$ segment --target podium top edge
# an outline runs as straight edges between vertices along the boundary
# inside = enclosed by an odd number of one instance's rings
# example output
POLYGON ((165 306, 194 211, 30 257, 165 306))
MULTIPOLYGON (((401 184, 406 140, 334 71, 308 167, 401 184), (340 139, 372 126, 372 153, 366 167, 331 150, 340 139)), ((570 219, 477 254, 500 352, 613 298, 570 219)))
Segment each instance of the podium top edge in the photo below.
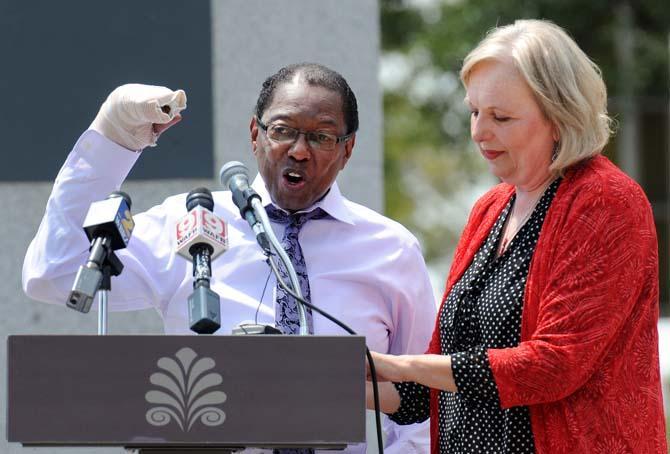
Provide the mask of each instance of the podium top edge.
POLYGON ((274 334, 256 334, 234 335, 196 335, 148 334, 108 334, 104 335, 94 334, 50 334, 11 334, 6 336, 7 339, 16 338, 42 338, 46 337, 51 338, 127 338, 131 337, 142 338, 184 338, 188 339, 199 338, 232 338, 236 339, 245 338, 282 338, 299 339, 303 338, 334 339, 352 338, 359 339, 365 339, 364 335, 310 335, 304 336, 296 335, 274 334))

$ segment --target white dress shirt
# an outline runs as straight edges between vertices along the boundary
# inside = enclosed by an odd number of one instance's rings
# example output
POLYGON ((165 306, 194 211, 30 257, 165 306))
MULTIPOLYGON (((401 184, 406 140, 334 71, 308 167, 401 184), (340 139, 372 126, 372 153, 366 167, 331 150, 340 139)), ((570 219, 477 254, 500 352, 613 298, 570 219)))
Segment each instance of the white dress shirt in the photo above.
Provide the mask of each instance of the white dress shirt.
MULTIPOLYGON (((330 214, 330 218, 309 221, 301 230, 299 240, 304 254, 311 290, 311 302, 341 320, 366 339, 367 346, 374 351, 396 354, 414 354, 426 351, 435 320, 435 301, 420 248, 416 238, 399 224, 343 197, 335 183, 325 197, 315 204, 330 214)), ((58 175, 38 232, 28 248, 23 267, 23 287, 28 296, 41 301, 64 304, 79 266, 86 262, 89 243, 81 227, 89 205, 118 190, 140 154, 122 148, 90 129, 81 136, 58 175)), ((185 194, 167 198, 162 204, 134 216, 136 225, 127 249, 116 251, 124 266, 123 274, 114 278, 108 304, 111 310, 131 310, 154 307, 162 317, 166 334, 193 334, 188 327, 187 298, 193 292, 192 263, 175 254, 174 233, 178 220, 186 214, 185 194)), ((213 261, 211 287, 221 298, 221 327, 217 334, 228 334, 241 322, 255 320, 259 323, 274 324, 276 282, 250 228, 233 203, 229 192, 213 192, 216 214, 228 224, 229 250, 213 261)), ((400 427, 386 420, 387 453, 429 452, 428 423, 400 427)), ((314 334, 327 335, 345 334, 342 329, 318 314, 313 313, 314 334)), ((252 184, 266 205, 272 202, 260 176, 252 184)), ((277 238, 282 238, 284 226, 272 223, 277 238)), ((345 452, 364 452, 363 445, 349 447, 345 452)))

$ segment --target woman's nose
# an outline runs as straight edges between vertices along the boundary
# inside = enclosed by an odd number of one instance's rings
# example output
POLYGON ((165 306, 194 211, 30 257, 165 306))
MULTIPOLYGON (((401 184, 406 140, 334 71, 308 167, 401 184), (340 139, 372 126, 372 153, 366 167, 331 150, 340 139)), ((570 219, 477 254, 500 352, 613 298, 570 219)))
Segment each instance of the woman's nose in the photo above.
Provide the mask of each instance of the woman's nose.
POLYGON ((487 123, 484 119, 479 116, 472 115, 471 120, 471 136, 473 141, 477 143, 487 140, 490 136, 490 132, 488 128, 487 123))

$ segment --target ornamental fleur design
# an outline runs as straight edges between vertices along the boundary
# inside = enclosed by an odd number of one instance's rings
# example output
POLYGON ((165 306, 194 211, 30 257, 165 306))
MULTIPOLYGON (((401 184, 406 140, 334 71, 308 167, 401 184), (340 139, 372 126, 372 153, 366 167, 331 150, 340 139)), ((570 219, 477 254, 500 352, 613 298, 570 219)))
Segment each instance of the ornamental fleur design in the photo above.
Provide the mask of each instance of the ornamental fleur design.
POLYGON ((147 410, 146 419, 152 426, 164 426, 173 421, 185 432, 189 431, 195 422, 199 420, 203 425, 211 427, 221 425, 225 422, 225 413, 216 406, 225 402, 227 397, 224 392, 213 389, 221 384, 223 380, 220 374, 211 371, 215 366, 215 361, 208 357, 199 357, 191 348, 185 347, 176 352, 174 357, 162 357, 157 362, 157 366, 161 370, 152 374, 149 379, 151 384, 161 389, 153 389, 146 393, 145 398, 148 403, 156 405, 147 410))

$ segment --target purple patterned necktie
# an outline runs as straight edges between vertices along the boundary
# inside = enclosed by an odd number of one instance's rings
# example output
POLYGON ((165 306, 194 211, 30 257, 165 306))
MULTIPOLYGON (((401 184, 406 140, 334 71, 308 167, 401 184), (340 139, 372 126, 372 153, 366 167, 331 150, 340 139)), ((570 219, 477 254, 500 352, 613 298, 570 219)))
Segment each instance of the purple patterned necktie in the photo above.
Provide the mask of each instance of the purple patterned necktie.
MULTIPOLYGON (((311 302, 309 284, 304 256, 298 238, 300 230, 307 221, 314 219, 321 219, 329 216, 323 209, 317 208, 307 213, 288 214, 271 205, 267 209, 268 216, 273 221, 286 226, 281 243, 294 266, 302 292, 303 297, 307 302, 311 302)), ((278 328, 285 334, 299 334, 299 318, 297 300, 290 295, 277 283, 277 299, 275 320, 278 328)), ((277 263, 280 274, 285 283, 290 286, 290 278, 284 265, 280 259, 277 263)), ((313 333, 311 309, 306 308, 309 333, 313 333)))
MULTIPOLYGON (((305 261, 302 250, 298 240, 300 230, 305 223, 312 219, 320 219, 330 216, 320 207, 307 213, 288 214, 271 205, 267 209, 268 216, 271 220, 286 226, 281 243, 294 266, 302 292, 303 297, 307 302, 311 302, 310 296, 310 290, 305 261)), ((277 283, 276 293, 277 299, 275 321, 277 327, 285 334, 299 334, 299 317, 296 299, 291 296, 277 283)), ((314 450, 309 448, 301 449, 274 449, 272 454, 314 454, 314 450)), ((279 272, 285 283, 290 286, 290 279, 286 267, 279 259, 277 263, 279 272)), ((313 333, 312 310, 306 307, 306 313, 309 333, 313 333)))

